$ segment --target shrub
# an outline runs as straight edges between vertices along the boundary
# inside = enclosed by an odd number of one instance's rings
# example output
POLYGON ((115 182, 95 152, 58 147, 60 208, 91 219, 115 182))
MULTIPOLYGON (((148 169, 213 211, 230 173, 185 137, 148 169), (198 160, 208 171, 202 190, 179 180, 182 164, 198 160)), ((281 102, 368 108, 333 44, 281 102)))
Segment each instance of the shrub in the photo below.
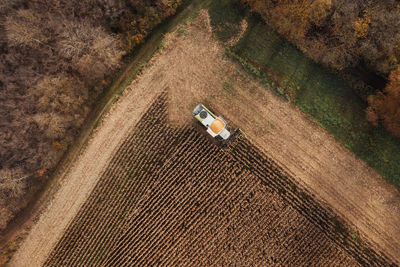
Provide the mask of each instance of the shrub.
POLYGON ((369 106, 367 109, 367 118, 374 126, 378 126, 380 121, 386 129, 392 133, 395 137, 400 137, 400 67, 391 73, 389 77, 389 81, 383 92, 378 92, 376 95, 369 97, 369 106))

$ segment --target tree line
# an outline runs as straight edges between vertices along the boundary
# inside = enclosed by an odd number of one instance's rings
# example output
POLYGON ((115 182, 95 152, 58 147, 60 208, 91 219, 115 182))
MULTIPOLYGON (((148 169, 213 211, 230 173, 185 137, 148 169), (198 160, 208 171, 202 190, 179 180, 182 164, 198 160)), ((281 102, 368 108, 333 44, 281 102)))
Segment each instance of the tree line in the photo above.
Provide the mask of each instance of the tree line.
POLYGON ((9 220, 28 202, 32 195, 46 179, 50 171, 54 168, 76 136, 100 94, 109 84, 112 76, 123 64, 124 55, 132 52, 139 44, 143 42, 152 29, 174 13, 180 4, 181 0, 19 0, 0 1, 0 165, 0 230, 4 228, 9 220))
POLYGON ((372 72, 385 78, 389 78, 389 82, 384 90, 368 97, 367 119, 375 125, 381 123, 394 135, 400 138, 400 85, 398 81, 400 62, 400 2, 396 0, 356 0, 352 1, 346 0, 239 0, 245 5, 259 14, 282 35, 294 44, 311 59, 332 69, 344 73, 351 68, 362 66, 372 72))

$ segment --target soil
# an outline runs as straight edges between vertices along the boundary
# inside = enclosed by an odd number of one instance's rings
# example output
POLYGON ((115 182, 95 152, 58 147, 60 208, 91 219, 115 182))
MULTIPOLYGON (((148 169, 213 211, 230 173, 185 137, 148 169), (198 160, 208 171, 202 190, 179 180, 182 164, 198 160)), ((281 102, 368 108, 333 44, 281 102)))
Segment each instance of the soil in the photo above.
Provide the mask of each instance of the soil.
POLYGON ((167 112, 166 103, 167 94, 163 93, 151 107, 132 132, 123 142, 88 199, 52 251, 44 266, 138 266, 221 265, 277 265, 302 266, 312 263, 317 266, 355 266, 359 264, 381 266, 390 265, 386 258, 371 250, 367 244, 349 240, 349 230, 342 224, 342 231, 337 230, 338 221, 333 221, 334 214, 321 206, 272 160, 264 156, 244 135, 237 138, 229 148, 223 149, 201 130, 190 124, 180 127, 173 127, 164 120, 167 112))
POLYGON ((198 88, 188 84, 183 87, 171 87, 172 96, 171 109, 177 110, 170 112, 173 121, 189 122, 191 113, 181 110, 191 110, 197 103, 202 102, 243 130, 249 138, 268 155, 285 167, 297 180, 305 186, 322 202, 326 203, 358 230, 361 236, 376 243, 379 248, 398 261, 400 261, 400 208, 400 195, 394 186, 388 184, 381 176, 359 159, 318 125, 294 106, 261 85, 246 73, 236 64, 224 57, 224 48, 220 45, 216 44, 208 18, 203 14, 204 18, 197 21, 184 37, 175 36, 171 38, 175 47, 185 47, 184 51, 176 49, 171 55, 175 62, 179 62, 180 70, 185 76, 198 75, 194 62, 200 62, 200 71, 208 70, 208 74, 204 73, 205 86, 198 88), (204 62, 206 57, 212 62, 204 62), (175 88, 185 88, 185 90, 179 90, 175 88))
POLYGON ((169 120, 172 125, 184 125, 192 120, 191 111, 200 102, 208 106, 218 115, 222 115, 234 125, 238 125, 245 133, 248 139, 258 146, 265 154, 276 161, 288 171, 297 181, 314 194, 316 200, 330 207, 358 231, 362 239, 372 243, 376 251, 384 251, 392 260, 400 262, 400 227, 400 197, 398 191, 387 183, 375 172, 340 144, 331 136, 292 105, 261 85, 250 76, 238 65, 225 57, 223 46, 213 37, 207 11, 202 11, 197 19, 181 34, 167 34, 164 49, 152 59, 139 78, 130 85, 95 131, 88 145, 70 169, 57 193, 11 261, 11 266, 38 266, 44 263, 70 223, 94 188, 106 166, 115 154, 116 149, 136 124, 158 94, 162 91, 169 91, 169 120))
MULTIPOLYGON (((135 263, 141 265, 163 265, 167 266, 190 265, 196 266, 243 265, 279 264, 300 265, 312 262, 322 265, 357 265, 353 259, 332 242, 320 231, 284 201, 277 191, 263 185, 260 180, 243 161, 244 157, 234 156, 234 151, 223 151, 198 133, 185 140, 154 175, 156 181, 134 210, 131 217, 124 224, 125 230, 116 242, 109 257, 102 265, 129 265, 135 263), (304 257, 298 257, 301 250, 304 257), (301 244, 294 239, 302 240, 301 244)), ((257 154, 247 153, 252 158, 257 154)), ((238 141, 237 148, 243 144, 238 141)))

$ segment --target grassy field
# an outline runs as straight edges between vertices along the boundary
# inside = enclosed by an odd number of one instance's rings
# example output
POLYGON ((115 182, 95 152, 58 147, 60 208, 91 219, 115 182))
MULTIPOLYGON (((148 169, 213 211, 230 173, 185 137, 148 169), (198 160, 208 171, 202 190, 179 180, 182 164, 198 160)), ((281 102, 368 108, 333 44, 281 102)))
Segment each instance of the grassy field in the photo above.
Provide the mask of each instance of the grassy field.
POLYGON ((275 88, 278 94, 282 94, 285 98, 291 101, 333 135, 339 141, 356 155, 377 171, 390 183, 400 189, 400 140, 392 137, 385 129, 372 127, 365 119, 365 111, 366 105, 348 84, 326 69, 310 60, 300 51, 281 37, 258 16, 245 13, 237 1, 220 0, 211 2, 209 10, 212 24, 216 32, 217 37, 223 41, 229 40, 237 31, 236 25, 244 18, 248 21, 247 31, 237 44, 229 49, 228 54, 239 60, 245 68, 261 78, 261 82, 270 87, 275 88))

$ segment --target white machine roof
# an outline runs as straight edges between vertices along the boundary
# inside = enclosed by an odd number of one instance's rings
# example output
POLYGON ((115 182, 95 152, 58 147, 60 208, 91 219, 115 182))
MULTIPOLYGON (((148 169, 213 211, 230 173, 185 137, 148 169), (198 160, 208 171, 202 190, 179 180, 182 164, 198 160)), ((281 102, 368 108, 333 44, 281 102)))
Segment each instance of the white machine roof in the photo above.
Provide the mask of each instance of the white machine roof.
POLYGON ((210 127, 210 126, 213 122, 215 120, 212 116, 208 114, 208 115, 204 120, 203 118, 202 124, 206 126, 207 128, 210 127))

